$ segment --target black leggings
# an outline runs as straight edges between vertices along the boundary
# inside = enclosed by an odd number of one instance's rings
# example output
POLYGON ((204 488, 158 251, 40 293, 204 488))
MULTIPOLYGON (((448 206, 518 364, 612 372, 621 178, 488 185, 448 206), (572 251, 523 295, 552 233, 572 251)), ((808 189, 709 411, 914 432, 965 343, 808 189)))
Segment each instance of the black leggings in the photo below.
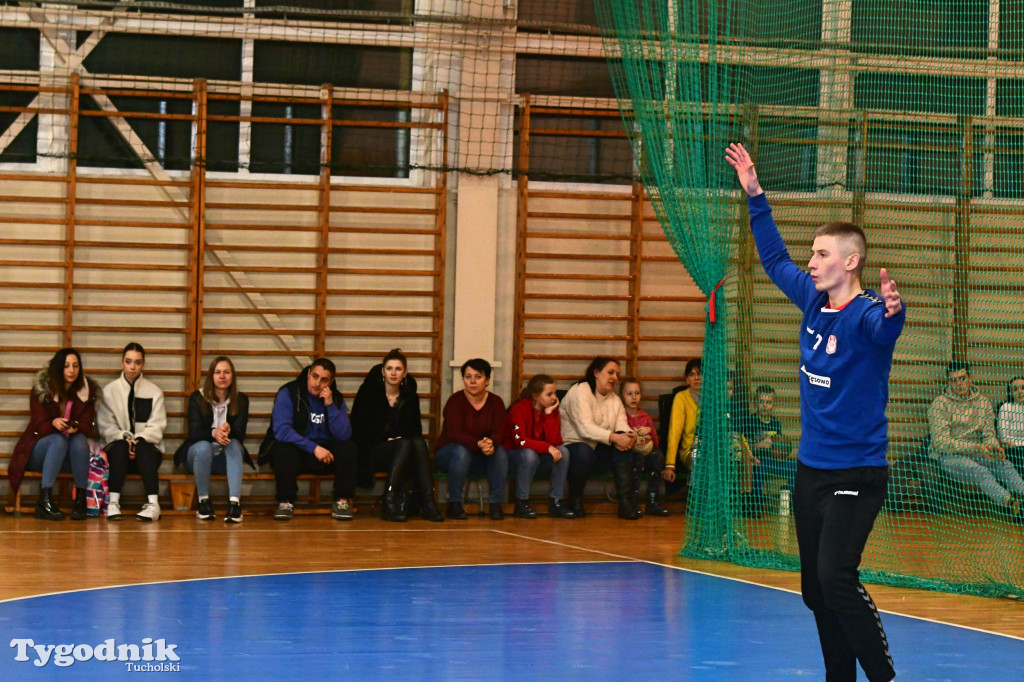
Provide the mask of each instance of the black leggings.
POLYGON ((118 440, 110 443, 104 449, 107 455, 109 466, 109 490, 113 493, 121 493, 127 473, 137 473, 141 475, 146 495, 156 495, 159 491, 159 479, 158 474, 163 455, 155 446, 143 440, 137 441, 134 448, 135 452, 134 460, 130 457, 128 440, 118 440))
POLYGON ((827 682, 855 682, 857 674, 856 666, 859 661, 870 682, 888 682, 896 676, 880 617, 873 601, 859 580, 858 566, 872 526, 886 496, 888 477, 888 467, 864 467, 836 470, 813 469, 801 463, 798 467, 794 498, 794 509, 801 564, 801 581, 803 600, 815 617, 825 664, 827 682))
POLYGON ((415 481, 415 467, 413 463, 421 458, 425 458, 429 461, 429 453, 425 440, 420 437, 407 438, 403 437, 377 444, 372 451, 373 466, 375 471, 389 473, 395 457, 404 452, 407 463, 404 478, 409 481, 415 481))

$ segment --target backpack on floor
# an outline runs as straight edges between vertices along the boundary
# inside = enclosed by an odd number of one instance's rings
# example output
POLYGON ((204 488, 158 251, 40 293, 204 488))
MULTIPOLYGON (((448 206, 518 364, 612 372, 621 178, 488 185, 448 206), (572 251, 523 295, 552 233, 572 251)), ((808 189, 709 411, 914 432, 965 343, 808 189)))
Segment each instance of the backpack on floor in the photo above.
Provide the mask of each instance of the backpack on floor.
POLYGON ((88 479, 86 489, 86 516, 95 517, 99 516, 106 510, 109 491, 109 466, 106 454, 97 443, 90 441, 90 455, 88 479))

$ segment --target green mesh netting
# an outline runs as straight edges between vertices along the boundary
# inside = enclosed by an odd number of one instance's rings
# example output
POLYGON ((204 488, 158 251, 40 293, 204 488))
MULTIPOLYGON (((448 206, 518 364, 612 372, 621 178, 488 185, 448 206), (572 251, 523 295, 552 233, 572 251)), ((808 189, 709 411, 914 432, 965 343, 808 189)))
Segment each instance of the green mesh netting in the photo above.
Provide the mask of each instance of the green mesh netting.
POLYGON ((889 496, 865 551, 862 575, 871 582, 981 594, 1024 596, 1024 553, 1021 526, 1012 519, 1024 458, 1009 390, 1012 377, 1024 374, 1020 303, 1024 274, 1024 173, 1024 81, 1020 81, 1024 2, 893 2, 889 0, 719 0, 595 0, 611 71, 639 172, 674 251, 705 294, 717 289, 717 322, 707 322, 699 448, 691 474, 685 555, 789 570, 799 566, 783 466, 771 466, 758 494, 748 449, 760 435, 736 436, 753 419, 755 386, 771 386, 782 433, 760 455, 782 460, 795 452, 800 435, 797 371, 799 313, 766 278, 751 243, 744 196, 723 156, 728 142, 741 141, 751 152, 783 236, 796 262, 805 263, 816 225, 848 219, 865 227, 870 247, 863 285, 878 289, 878 267, 887 266, 908 303, 909 319, 894 356, 889 407, 891 480, 889 496), (1001 442, 1008 458, 998 483, 956 481, 939 462, 939 442, 983 463, 978 444, 1001 442), (970 429, 958 424, 960 408, 932 402, 950 390, 946 364, 969 361, 975 410, 970 429))

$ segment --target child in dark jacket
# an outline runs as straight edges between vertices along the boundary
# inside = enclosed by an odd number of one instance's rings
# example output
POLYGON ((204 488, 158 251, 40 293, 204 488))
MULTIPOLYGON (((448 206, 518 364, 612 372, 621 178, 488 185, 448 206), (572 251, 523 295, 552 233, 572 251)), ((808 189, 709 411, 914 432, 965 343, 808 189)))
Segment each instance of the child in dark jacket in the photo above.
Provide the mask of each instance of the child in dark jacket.
POLYGON ((549 513, 551 517, 571 519, 576 517, 562 502, 568 470, 569 451, 562 443, 561 426, 555 382, 549 375, 541 374, 533 377, 527 385, 518 401, 511 406, 507 415, 505 435, 505 448, 509 454, 510 473, 516 477, 516 496, 514 516, 522 518, 535 519, 537 514, 528 506, 531 482, 539 470, 550 476, 551 486, 549 508, 549 513))
MULTIPOLYGON (((621 397, 625 408, 628 424, 637 434, 637 441, 632 450, 634 456, 633 495, 639 496, 640 480, 646 472, 648 481, 647 492, 646 514, 652 516, 667 516, 670 512, 659 504, 659 488, 665 461, 664 456, 658 448, 658 436, 650 415, 639 407, 642 394, 641 384, 636 377, 626 377, 620 384, 621 397)), ((634 500, 634 507, 638 507, 634 500)))

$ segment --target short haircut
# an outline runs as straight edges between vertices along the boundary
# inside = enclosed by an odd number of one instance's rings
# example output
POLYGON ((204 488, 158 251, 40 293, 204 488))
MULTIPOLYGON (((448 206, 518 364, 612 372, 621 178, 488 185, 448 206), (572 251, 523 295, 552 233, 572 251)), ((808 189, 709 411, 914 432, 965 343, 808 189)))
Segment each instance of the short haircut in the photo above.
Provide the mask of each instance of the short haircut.
POLYGON ((547 385, 556 383, 554 379, 548 374, 537 374, 532 377, 526 385, 520 395, 520 399, 525 398, 534 398, 542 393, 547 385))
POLYGON ((399 360, 402 364, 403 368, 407 368, 408 365, 406 357, 400 348, 393 348, 383 357, 382 365, 386 365, 391 360, 399 360))
POLYGON ((596 382, 595 373, 602 371, 608 364, 613 363, 621 366, 618 360, 609 357, 599 356, 593 359, 589 364, 587 368, 583 379, 589 386, 592 392, 596 392, 596 382))
POLYGON ((464 378, 467 368, 471 368, 484 375, 485 379, 490 379, 492 370, 492 368, 489 362, 481 358, 474 358, 466 361, 461 367, 460 373, 464 378))
POLYGON ((701 372, 702 364, 702 357, 697 357, 690 360, 686 363, 684 372, 684 376, 688 376, 694 368, 701 372))
POLYGON ((122 357, 123 359, 128 352, 133 351, 140 353, 145 360, 145 351, 142 345, 136 342, 129 342, 124 348, 122 352, 122 357))
POLYGON ((867 258, 867 241, 866 236, 862 228, 854 223, 838 221, 820 226, 815 232, 815 236, 834 236, 841 244, 841 254, 844 258, 852 253, 858 253, 860 257, 855 272, 859 277, 864 268, 867 258))
POLYGON ((755 397, 759 398, 763 395, 771 395, 775 393, 775 390, 769 385, 759 385, 755 391, 755 397))
POLYGON ((334 362, 326 358, 322 357, 314 360, 310 367, 310 371, 314 367, 319 367, 331 373, 332 381, 336 376, 336 366, 334 362))
POLYGON ((971 374, 971 369, 969 361, 957 360, 948 362, 946 369, 946 374, 947 378, 951 373, 963 370, 970 376, 971 374))

